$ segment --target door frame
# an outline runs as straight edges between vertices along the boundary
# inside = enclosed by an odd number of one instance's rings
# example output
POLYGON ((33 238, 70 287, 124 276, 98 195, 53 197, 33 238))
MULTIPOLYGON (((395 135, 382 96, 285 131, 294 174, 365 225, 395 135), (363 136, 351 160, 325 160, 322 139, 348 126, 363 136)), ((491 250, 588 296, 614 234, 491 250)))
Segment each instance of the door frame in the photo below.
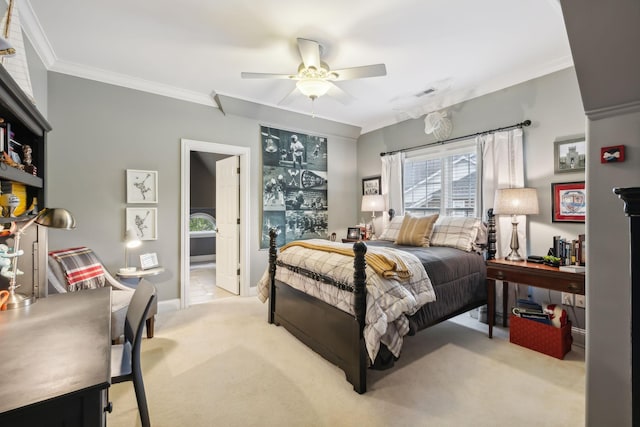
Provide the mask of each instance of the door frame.
POLYGON ((240 296, 248 296, 250 279, 248 237, 250 233, 249 213, 250 203, 249 179, 250 149, 245 147, 186 139, 182 138, 181 143, 181 208, 180 217, 181 243, 180 254, 181 278, 180 309, 189 307, 188 299, 189 291, 189 217, 188 213, 190 206, 190 152, 195 151, 220 154, 226 154, 240 157, 240 205, 239 209, 240 221, 239 238, 240 260, 240 296))

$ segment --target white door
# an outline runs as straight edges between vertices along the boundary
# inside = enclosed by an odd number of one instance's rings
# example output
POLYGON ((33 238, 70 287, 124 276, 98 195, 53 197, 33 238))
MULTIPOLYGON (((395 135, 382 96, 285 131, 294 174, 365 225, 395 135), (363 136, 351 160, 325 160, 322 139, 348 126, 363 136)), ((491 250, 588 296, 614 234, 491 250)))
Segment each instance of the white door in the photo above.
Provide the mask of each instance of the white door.
POLYGON ((239 178, 239 156, 232 156, 216 162, 216 224, 217 228, 216 239, 216 285, 234 294, 239 294, 239 206, 240 185, 239 178))

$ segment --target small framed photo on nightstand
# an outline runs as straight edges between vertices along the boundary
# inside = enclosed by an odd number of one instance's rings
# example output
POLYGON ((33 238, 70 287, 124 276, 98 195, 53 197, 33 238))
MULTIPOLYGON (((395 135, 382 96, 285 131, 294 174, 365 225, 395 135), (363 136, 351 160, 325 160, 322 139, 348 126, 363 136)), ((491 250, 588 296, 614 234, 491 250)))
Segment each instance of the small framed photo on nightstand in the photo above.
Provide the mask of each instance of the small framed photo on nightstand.
POLYGON ((347 233, 347 239, 360 239, 360 228, 358 227, 349 227, 347 233))

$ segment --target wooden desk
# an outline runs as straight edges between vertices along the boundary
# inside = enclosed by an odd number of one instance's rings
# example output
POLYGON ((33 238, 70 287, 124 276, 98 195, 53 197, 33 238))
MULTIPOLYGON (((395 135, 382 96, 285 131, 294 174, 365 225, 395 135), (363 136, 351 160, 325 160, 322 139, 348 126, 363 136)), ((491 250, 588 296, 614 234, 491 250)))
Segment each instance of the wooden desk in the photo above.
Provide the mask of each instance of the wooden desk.
POLYGON ((0 383, 0 426, 101 426, 106 424, 107 390, 110 384, 111 328, 111 288, 107 286, 99 289, 54 295, 37 300, 33 305, 23 308, 0 312, 0 358, 1 362, 0 383))
POLYGON ((585 294, 585 274, 560 271, 557 267, 553 267, 542 264, 532 263, 524 261, 520 262, 509 261, 503 259, 499 260, 491 260, 487 261, 487 277, 490 287, 495 288, 495 281, 502 281, 503 285, 503 326, 507 327, 508 307, 508 287, 509 283, 518 283, 530 286, 552 290, 560 292, 568 292, 583 295, 585 294))

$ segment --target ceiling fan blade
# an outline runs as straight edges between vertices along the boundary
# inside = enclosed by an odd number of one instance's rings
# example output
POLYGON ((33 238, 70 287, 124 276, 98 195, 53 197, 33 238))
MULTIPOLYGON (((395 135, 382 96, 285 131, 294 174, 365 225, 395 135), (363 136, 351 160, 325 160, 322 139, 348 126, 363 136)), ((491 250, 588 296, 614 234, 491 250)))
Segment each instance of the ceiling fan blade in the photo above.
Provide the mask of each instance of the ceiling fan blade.
POLYGON ((308 68, 313 67, 316 69, 320 69, 321 64, 320 61, 320 47, 318 42, 301 38, 298 38, 297 41, 300 54, 304 66, 308 68))
POLYGON ((289 105, 294 100, 295 96, 293 95, 300 91, 298 91, 297 87, 294 87, 294 89, 288 93, 287 94, 287 95, 278 102, 277 105, 289 105))
POLYGON ((260 79, 264 78, 269 79, 290 79, 296 76, 294 76, 287 74, 260 73, 246 72, 241 72, 241 78, 248 79, 260 79))
POLYGON ((334 98, 344 105, 350 104, 355 98, 335 84, 331 82, 331 86, 327 94, 331 97, 334 98))
POLYGON ((347 68, 339 70, 332 70, 332 74, 333 72, 339 76, 334 80, 346 80, 364 78, 382 76, 386 76, 386 68, 385 64, 375 64, 371 65, 347 68))

